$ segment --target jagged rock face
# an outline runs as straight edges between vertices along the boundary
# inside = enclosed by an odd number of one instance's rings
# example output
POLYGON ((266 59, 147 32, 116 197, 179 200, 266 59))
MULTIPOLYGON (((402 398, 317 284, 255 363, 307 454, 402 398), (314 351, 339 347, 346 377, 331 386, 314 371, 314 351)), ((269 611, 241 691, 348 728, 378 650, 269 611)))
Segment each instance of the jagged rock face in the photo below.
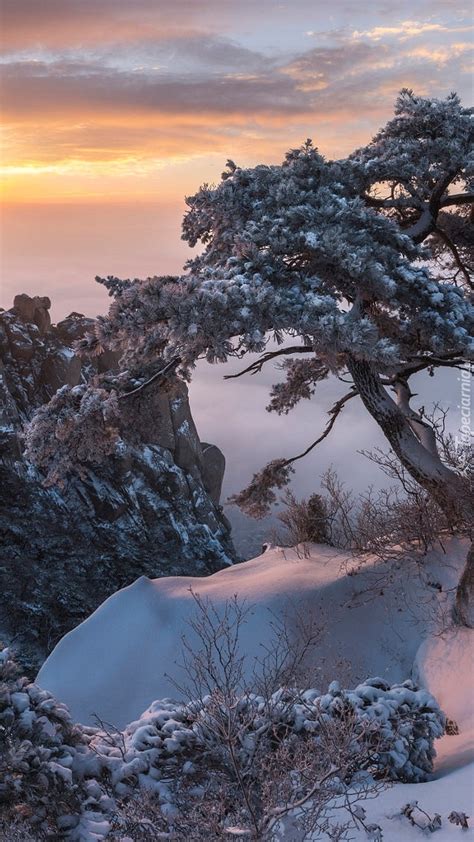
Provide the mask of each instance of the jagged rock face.
POLYGON ((107 596, 142 575, 207 575, 230 563, 234 554, 228 524, 218 503, 226 460, 214 445, 201 445, 190 411, 186 385, 177 380, 164 387, 154 384, 123 402, 123 426, 129 433, 117 452, 99 467, 91 467, 85 479, 74 478, 63 489, 43 487, 41 475, 22 459, 22 428, 37 406, 48 400, 57 388, 86 381, 93 374, 117 367, 117 355, 108 352, 85 365, 72 346, 91 327, 91 320, 75 313, 55 326, 49 320, 50 299, 17 295, 13 310, 0 312, 0 636, 15 637, 33 667, 38 663, 62 635, 92 612, 107 596))

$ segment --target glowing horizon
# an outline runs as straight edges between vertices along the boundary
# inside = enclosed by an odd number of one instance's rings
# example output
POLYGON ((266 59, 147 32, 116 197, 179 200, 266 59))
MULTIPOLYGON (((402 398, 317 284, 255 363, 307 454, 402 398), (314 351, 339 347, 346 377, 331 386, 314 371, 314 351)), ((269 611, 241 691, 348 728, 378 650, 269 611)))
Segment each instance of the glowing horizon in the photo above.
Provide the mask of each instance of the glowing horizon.
POLYGON ((472 39, 472 21, 468 5, 461 2, 418 2, 416 10, 404 0, 389 10, 381 0, 367 10, 336 0, 329 13, 306 0, 288 3, 265 0, 261 3, 204 0, 168 2, 137 0, 132 9, 118 0, 47 0, 40 4, 27 0, 4 0, 2 26, 4 34, 1 56, 3 132, 1 169, 3 198, 6 203, 143 200, 156 199, 178 202, 204 181, 216 181, 227 157, 234 157, 241 165, 281 161, 287 149, 310 137, 327 157, 340 157, 367 140, 390 115, 397 92, 403 86, 413 87, 418 93, 442 96, 455 89, 465 98, 470 94, 472 39))

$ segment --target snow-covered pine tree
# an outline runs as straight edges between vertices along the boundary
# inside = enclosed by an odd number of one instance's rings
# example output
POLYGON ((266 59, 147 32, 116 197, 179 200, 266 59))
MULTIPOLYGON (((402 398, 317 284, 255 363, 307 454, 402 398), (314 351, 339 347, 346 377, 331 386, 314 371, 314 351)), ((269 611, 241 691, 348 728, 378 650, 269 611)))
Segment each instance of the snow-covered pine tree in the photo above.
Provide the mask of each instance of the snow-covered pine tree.
MULTIPOLYGON (((472 492, 467 479, 444 464, 437 450, 434 432, 423 416, 411 407, 409 379, 415 372, 466 366, 473 353, 472 206, 474 199, 473 110, 464 108, 455 93, 443 100, 420 97, 405 89, 397 99, 394 118, 364 147, 342 160, 325 160, 309 139, 301 148, 290 151, 282 164, 242 169, 229 160, 218 187, 204 186, 187 201, 189 208, 183 223, 183 237, 191 245, 204 244, 203 252, 189 261, 184 275, 140 280, 99 279, 114 298, 108 316, 98 319, 94 336, 83 342, 85 352, 98 347, 122 348, 124 368, 162 360, 179 362, 181 373, 186 377, 199 357, 214 362, 251 352, 264 354, 244 371, 257 371, 268 361, 284 356, 287 381, 274 387, 269 409, 285 413, 330 375, 348 375, 354 383, 330 411, 329 424, 314 444, 328 434, 347 401, 357 396, 379 425, 407 472, 435 498, 453 524, 472 519, 472 492), (282 343, 292 337, 294 345, 266 351, 270 338, 282 343)), ((243 509, 260 516, 275 499, 275 489, 287 484, 296 457, 276 460, 262 470, 236 499, 243 509)), ((465 570, 457 598, 460 621, 474 626, 474 585, 472 565, 465 570)), ((29 457, 41 463, 33 446, 29 457)))

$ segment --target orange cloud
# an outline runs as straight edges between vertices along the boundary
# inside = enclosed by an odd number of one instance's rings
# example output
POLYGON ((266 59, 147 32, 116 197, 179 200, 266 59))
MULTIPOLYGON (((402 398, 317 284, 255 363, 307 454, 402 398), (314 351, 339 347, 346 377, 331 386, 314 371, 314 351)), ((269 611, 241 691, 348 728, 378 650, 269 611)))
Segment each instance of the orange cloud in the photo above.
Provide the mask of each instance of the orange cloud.
POLYGON ((473 26, 457 26, 443 25, 439 23, 425 22, 406 20, 397 25, 391 26, 376 26, 371 29, 363 31, 355 31, 351 34, 354 39, 366 38, 375 41, 380 41, 386 37, 396 37, 400 40, 406 40, 424 35, 428 33, 447 33, 471 31, 473 26))
MULTIPOLYGON (((8 201, 75 199, 88 196, 113 201, 121 196, 146 197, 157 195, 173 198, 193 191, 203 180, 216 180, 227 156, 244 165, 281 161, 286 150, 310 136, 326 155, 338 158, 366 140, 390 114, 397 90, 405 84, 421 92, 440 94, 471 82, 457 59, 468 51, 464 41, 431 45, 422 40, 402 53, 396 39, 450 36, 455 30, 444 24, 407 21, 351 33, 340 33, 312 48, 293 51, 262 51, 201 28, 213 13, 220 27, 230 5, 217 0, 177 0, 173 5, 157 0, 138 0, 132 5, 113 0, 3 0, 8 51, 3 57, 3 191, 8 201), (23 52, 14 51, 16 25, 25 22, 17 41, 23 52), (99 37, 109 23, 106 40, 99 37), (75 47, 83 37, 84 47, 75 47)), ((262 14, 250 0, 244 0, 250 15, 262 14)))
POLYGON ((442 47, 426 46, 419 46, 410 50, 403 54, 408 58, 419 58, 433 63, 439 66, 442 66, 467 52, 473 52, 473 43, 461 42, 442 47))

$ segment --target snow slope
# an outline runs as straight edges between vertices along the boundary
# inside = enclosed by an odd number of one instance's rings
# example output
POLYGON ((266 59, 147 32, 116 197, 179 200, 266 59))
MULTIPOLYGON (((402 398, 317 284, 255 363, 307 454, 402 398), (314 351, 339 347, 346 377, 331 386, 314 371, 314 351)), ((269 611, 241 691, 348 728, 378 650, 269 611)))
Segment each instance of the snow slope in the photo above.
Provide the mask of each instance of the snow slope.
MULTIPOLYGON (((312 545, 307 553, 275 547, 255 559, 205 578, 177 577, 152 580, 142 578, 109 598, 91 617, 62 639, 41 669, 37 682, 69 705, 74 719, 88 723, 94 713, 119 728, 136 719, 154 700, 178 693, 167 675, 181 676, 178 666, 183 633, 193 645, 193 634, 188 624, 196 609, 190 588, 220 608, 235 594, 253 607, 241 637, 241 648, 251 659, 272 636, 271 617, 285 615, 291 624, 297 613, 321 625, 321 636, 305 675, 305 684, 323 689, 335 678, 348 688, 369 675, 378 674, 394 682, 412 676, 434 694, 449 717, 457 722, 460 734, 442 737, 435 745, 438 753, 434 781, 418 784, 396 784, 372 800, 363 802, 367 823, 381 826, 384 842, 419 842, 431 834, 411 825, 400 812, 404 805, 414 800, 432 817, 439 812, 443 824, 434 837, 441 842, 453 842, 474 839, 473 827, 466 830, 449 823, 447 817, 453 811, 474 814, 474 689, 473 632, 466 629, 444 629, 449 623, 449 593, 457 581, 466 555, 466 543, 453 539, 418 565, 410 558, 389 570, 369 559, 357 573, 352 560, 332 548, 312 545)), ((352 839, 366 842, 368 836, 362 831, 353 831, 352 839)))
POLYGON ((399 569, 390 571, 370 560, 353 576, 346 571, 355 564, 343 553, 326 546, 312 545, 307 556, 294 550, 272 548, 263 555, 205 578, 171 577, 152 580, 143 577, 110 597, 89 618, 61 640, 38 673, 38 683, 68 705, 75 720, 88 724, 95 714, 121 728, 138 717, 154 699, 178 695, 168 676, 183 677, 178 667, 183 633, 194 647, 198 647, 188 623, 196 609, 190 589, 221 607, 235 594, 253 607, 241 636, 241 647, 251 660, 272 637, 273 615, 286 616, 290 627, 297 614, 313 621, 322 631, 305 676, 305 685, 323 689, 335 678, 348 688, 371 675, 380 675, 392 683, 409 677, 417 650, 433 623, 438 622, 441 596, 435 587, 426 586, 426 580, 450 588, 457 579, 467 550, 461 541, 451 540, 446 556, 441 550, 431 553, 420 569, 408 560, 399 564, 399 569))

